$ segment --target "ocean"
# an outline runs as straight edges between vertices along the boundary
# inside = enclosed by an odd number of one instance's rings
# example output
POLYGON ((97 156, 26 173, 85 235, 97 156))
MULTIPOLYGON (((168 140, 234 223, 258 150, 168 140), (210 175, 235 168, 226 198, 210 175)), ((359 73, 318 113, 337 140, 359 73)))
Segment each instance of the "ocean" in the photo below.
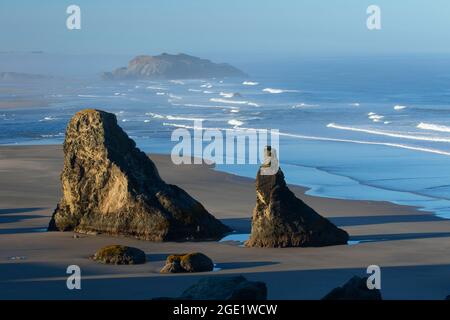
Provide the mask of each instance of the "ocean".
MULTIPOLYGON (((289 183, 309 187, 308 194, 342 199, 379 200, 418 207, 445 218, 450 218, 450 56, 440 55, 375 56, 359 57, 306 57, 251 61, 229 61, 250 75, 244 79, 226 79, 139 81, 102 81, 98 74, 126 64, 126 57, 106 58, 85 58, 65 64, 63 57, 52 58, 47 55, 23 55, 1 54, 0 71, 11 71, 53 74, 55 79, 22 82, 0 81, 0 102, 17 101, 36 101, 32 107, 16 109, 12 108, 0 109, 0 145, 63 143, 66 124, 76 111, 86 108, 96 108, 115 113, 121 126, 143 151, 154 153, 169 153, 178 142, 170 139, 175 128, 192 128, 194 119, 203 119, 203 126, 222 130, 235 128, 276 129, 280 131, 279 155, 281 166, 289 183)), ((215 169, 251 178, 256 175, 257 165, 222 164, 215 169)))

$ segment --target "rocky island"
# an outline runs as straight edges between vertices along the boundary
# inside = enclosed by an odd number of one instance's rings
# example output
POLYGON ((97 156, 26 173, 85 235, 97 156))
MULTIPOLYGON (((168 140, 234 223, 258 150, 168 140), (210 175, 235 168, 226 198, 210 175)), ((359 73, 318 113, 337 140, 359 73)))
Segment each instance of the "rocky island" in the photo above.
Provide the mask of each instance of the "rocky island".
POLYGON ((89 109, 78 112, 71 120, 66 130, 64 146, 64 166, 61 177, 63 195, 55 211, 48 227, 49 231, 67 231, 72 230, 80 233, 120 235, 129 236, 144 240, 159 241, 209 240, 218 239, 231 230, 213 216, 197 201, 179 187, 165 183, 160 176, 155 165, 149 157, 137 148, 134 141, 118 126, 116 115, 102 111, 89 109))
POLYGON ((210 78, 239 77, 243 77, 247 75, 240 70, 226 63, 214 63, 209 60, 196 57, 185 54, 181 54, 173 55, 165 53, 156 56, 142 55, 133 58, 126 67, 119 68, 111 72, 107 72, 103 73, 103 78, 109 80, 140 79, 187 79, 210 78))

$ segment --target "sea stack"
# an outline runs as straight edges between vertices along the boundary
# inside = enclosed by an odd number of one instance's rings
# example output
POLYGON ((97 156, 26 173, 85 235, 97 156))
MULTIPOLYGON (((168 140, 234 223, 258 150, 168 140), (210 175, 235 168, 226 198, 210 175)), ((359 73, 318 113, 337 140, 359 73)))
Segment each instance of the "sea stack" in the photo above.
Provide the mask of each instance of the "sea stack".
POLYGON ((270 146, 266 148, 266 160, 259 170, 256 179, 256 205, 253 211, 252 222, 252 229, 250 239, 244 244, 248 247, 316 247, 333 245, 346 244, 349 237, 346 231, 338 228, 327 219, 321 216, 301 200, 296 197, 288 188, 281 168, 274 174, 262 174, 273 161, 278 161, 275 152, 270 146))
POLYGON ((64 145, 64 166, 61 176, 63 196, 56 208, 48 228, 49 231, 75 231, 81 233, 99 233, 128 236, 153 241, 213 240, 218 239, 231 230, 214 217, 197 201, 179 187, 165 183, 160 176, 154 163, 135 144, 119 126, 115 115, 104 111, 88 109, 78 112, 71 120, 67 127, 64 145))

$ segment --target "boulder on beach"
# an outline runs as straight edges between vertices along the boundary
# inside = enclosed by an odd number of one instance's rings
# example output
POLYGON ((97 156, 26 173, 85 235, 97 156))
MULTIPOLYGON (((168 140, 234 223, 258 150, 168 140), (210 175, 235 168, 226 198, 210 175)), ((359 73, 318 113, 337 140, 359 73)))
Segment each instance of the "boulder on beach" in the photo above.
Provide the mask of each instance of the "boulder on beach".
MULTIPOLYGON (((181 296, 174 299, 178 300, 267 300, 267 288, 264 282, 249 281, 244 276, 238 276, 226 277, 218 276, 216 277, 209 277, 200 279, 199 281, 184 291, 181 296)), ((172 299, 170 298, 156 298, 159 300, 172 299)))
POLYGON ((181 254, 171 255, 167 257, 166 261, 166 265, 161 269, 160 273, 171 273, 194 272, 206 272, 214 270, 214 264, 212 260, 204 254, 200 253, 190 253, 188 254, 181 254))
POLYGON ((99 249, 92 257, 93 260, 101 263, 108 264, 122 265, 135 264, 141 264, 146 262, 146 257, 145 253, 141 250, 137 248, 119 245, 112 245, 99 249))
POLYGON ((367 277, 363 277, 354 276, 346 283, 342 287, 338 287, 332 290, 332 291, 322 298, 322 300, 383 300, 379 289, 369 289, 367 286, 367 277))
POLYGON ((54 212, 48 228, 49 231, 74 231, 78 233, 120 235, 134 237, 139 239, 156 241, 214 240, 219 239, 231 230, 213 216, 197 201, 179 187, 165 183, 160 176, 155 165, 148 156, 137 148, 135 142, 118 126, 116 115, 102 111, 89 109, 78 112, 71 120, 67 127, 64 145, 64 167, 61 175, 62 197, 54 212))
POLYGON ((266 160, 259 170, 256 179, 256 205, 253 211, 252 222, 252 230, 249 240, 244 244, 248 247, 316 247, 334 245, 346 244, 349 237, 347 232, 337 227, 327 219, 320 215, 300 199, 296 197, 286 184, 283 172, 278 166, 275 150, 271 150, 270 145, 266 150, 266 160), (273 174, 263 174, 263 171, 270 167, 271 161, 276 161, 278 170, 273 174))

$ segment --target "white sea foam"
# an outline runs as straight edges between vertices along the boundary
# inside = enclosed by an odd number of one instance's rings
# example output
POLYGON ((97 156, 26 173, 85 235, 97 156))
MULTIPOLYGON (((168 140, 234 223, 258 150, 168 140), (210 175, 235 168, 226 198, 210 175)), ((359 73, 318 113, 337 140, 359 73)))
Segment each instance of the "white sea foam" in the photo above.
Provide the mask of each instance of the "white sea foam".
POLYGON ((248 102, 247 105, 255 107, 259 107, 260 105, 256 103, 252 102, 248 102))
POLYGON ((177 100, 181 100, 183 98, 179 96, 177 96, 175 95, 170 93, 169 96, 171 99, 177 100))
POLYGON ((270 88, 266 88, 261 91, 269 93, 274 94, 289 93, 298 92, 298 90, 290 90, 280 89, 270 88))
POLYGON ((229 124, 236 127, 242 126, 244 123, 244 122, 234 119, 230 120, 229 119, 228 124, 229 124))
POLYGON ((385 136, 404 139, 412 140, 425 141, 439 142, 450 143, 450 138, 433 137, 425 136, 410 135, 398 132, 390 132, 361 128, 346 126, 339 125, 334 123, 329 123, 327 127, 341 130, 345 130, 350 131, 359 132, 376 135, 385 136))
POLYGON ((163 92, 156 92, 156 95, 164 95, 167 93, 163 92))
POLYGON ((163 91, 167 91, 169 89, 158 86, 147 86, 146 89, 153 90, 163 91))
POLYGON ((51 116, 47 116, 42 119, 38 121, 42 122, 47 121, 53 121, 58 119, 56 118, 51 116))
POLYGON ((91 95, 79 94, 78 97, 87 98, 100 98, 100 96, 96 95, 91 95))
POLYGON ((143 121, 145 122, 143 123, 149 123, 151 121, 147 119, 143 121))
POLYGON ((425 130, 435 131, 440 132, 450 132, 450 128, 449 126, 434 124, 428 123, 424 123, 422 122, 417 125, 417 128, 425 130))
POLYGON ((184 85, 185 83, 183 81, 179 80, 170 80, 171 83, 180 85, 184 85))
POLYGON ((233 113, 238 113, 241 111, 238 109, 231 109, 230 112, 233 113))
POLYGON ((208 83, 202 85, 199 87, 204 88, 208 88, 209 89, 213 87, 212 84, 208 83))
POLYGON ((309 107, 317 107, 320 105, 313 104, 299 103, 301 104, 297 104, 293 106, 292 105, 292 109, 306 108, 309 107))
POLYGON ((241 84, 249 86, 255 86, 259 84, 258 82, 246 81, 245 81, 241 84))
POLYGON ((402 110, 408 107, 401 105, 395 105, 394 108, 396 110, 402 110))
POLYGON ((350 103, 349 105, 351 106, 358 107, 360 106, 360 103, 350 103))
POLYGON ((186 121, 203 121, 206 119, 201 118, 187 117, 173 116, 169 115, 165 117, 167 118, 165 119, 169 120, 173 120, 186 121))
POLYGON ((210 101, 213 102, 229 104, 242 104, 240 105, 248 104, 248 101, 230 100, 218 98, 211 98, 210 101))
POLYGON ((202 92, 202 90, 198 89, 194 89, 190 88, 189 90, 188 88, 188 91, 193 92, 202 92))
POLYGON ((149 112, 147 113, 145 113, 145 115, 150 116, 153 118, 160 119, 164 119, 165 117, 165 116, 160 114, 149 112))
POLYGON ((202 92, 205 94, 211 94, 214 92, 206 90, 202 92))
POLYGON ((234 94, 233 93, 221 92, 220 91, 219 95, 222 96, 226 98, 233 98, 234 94))

